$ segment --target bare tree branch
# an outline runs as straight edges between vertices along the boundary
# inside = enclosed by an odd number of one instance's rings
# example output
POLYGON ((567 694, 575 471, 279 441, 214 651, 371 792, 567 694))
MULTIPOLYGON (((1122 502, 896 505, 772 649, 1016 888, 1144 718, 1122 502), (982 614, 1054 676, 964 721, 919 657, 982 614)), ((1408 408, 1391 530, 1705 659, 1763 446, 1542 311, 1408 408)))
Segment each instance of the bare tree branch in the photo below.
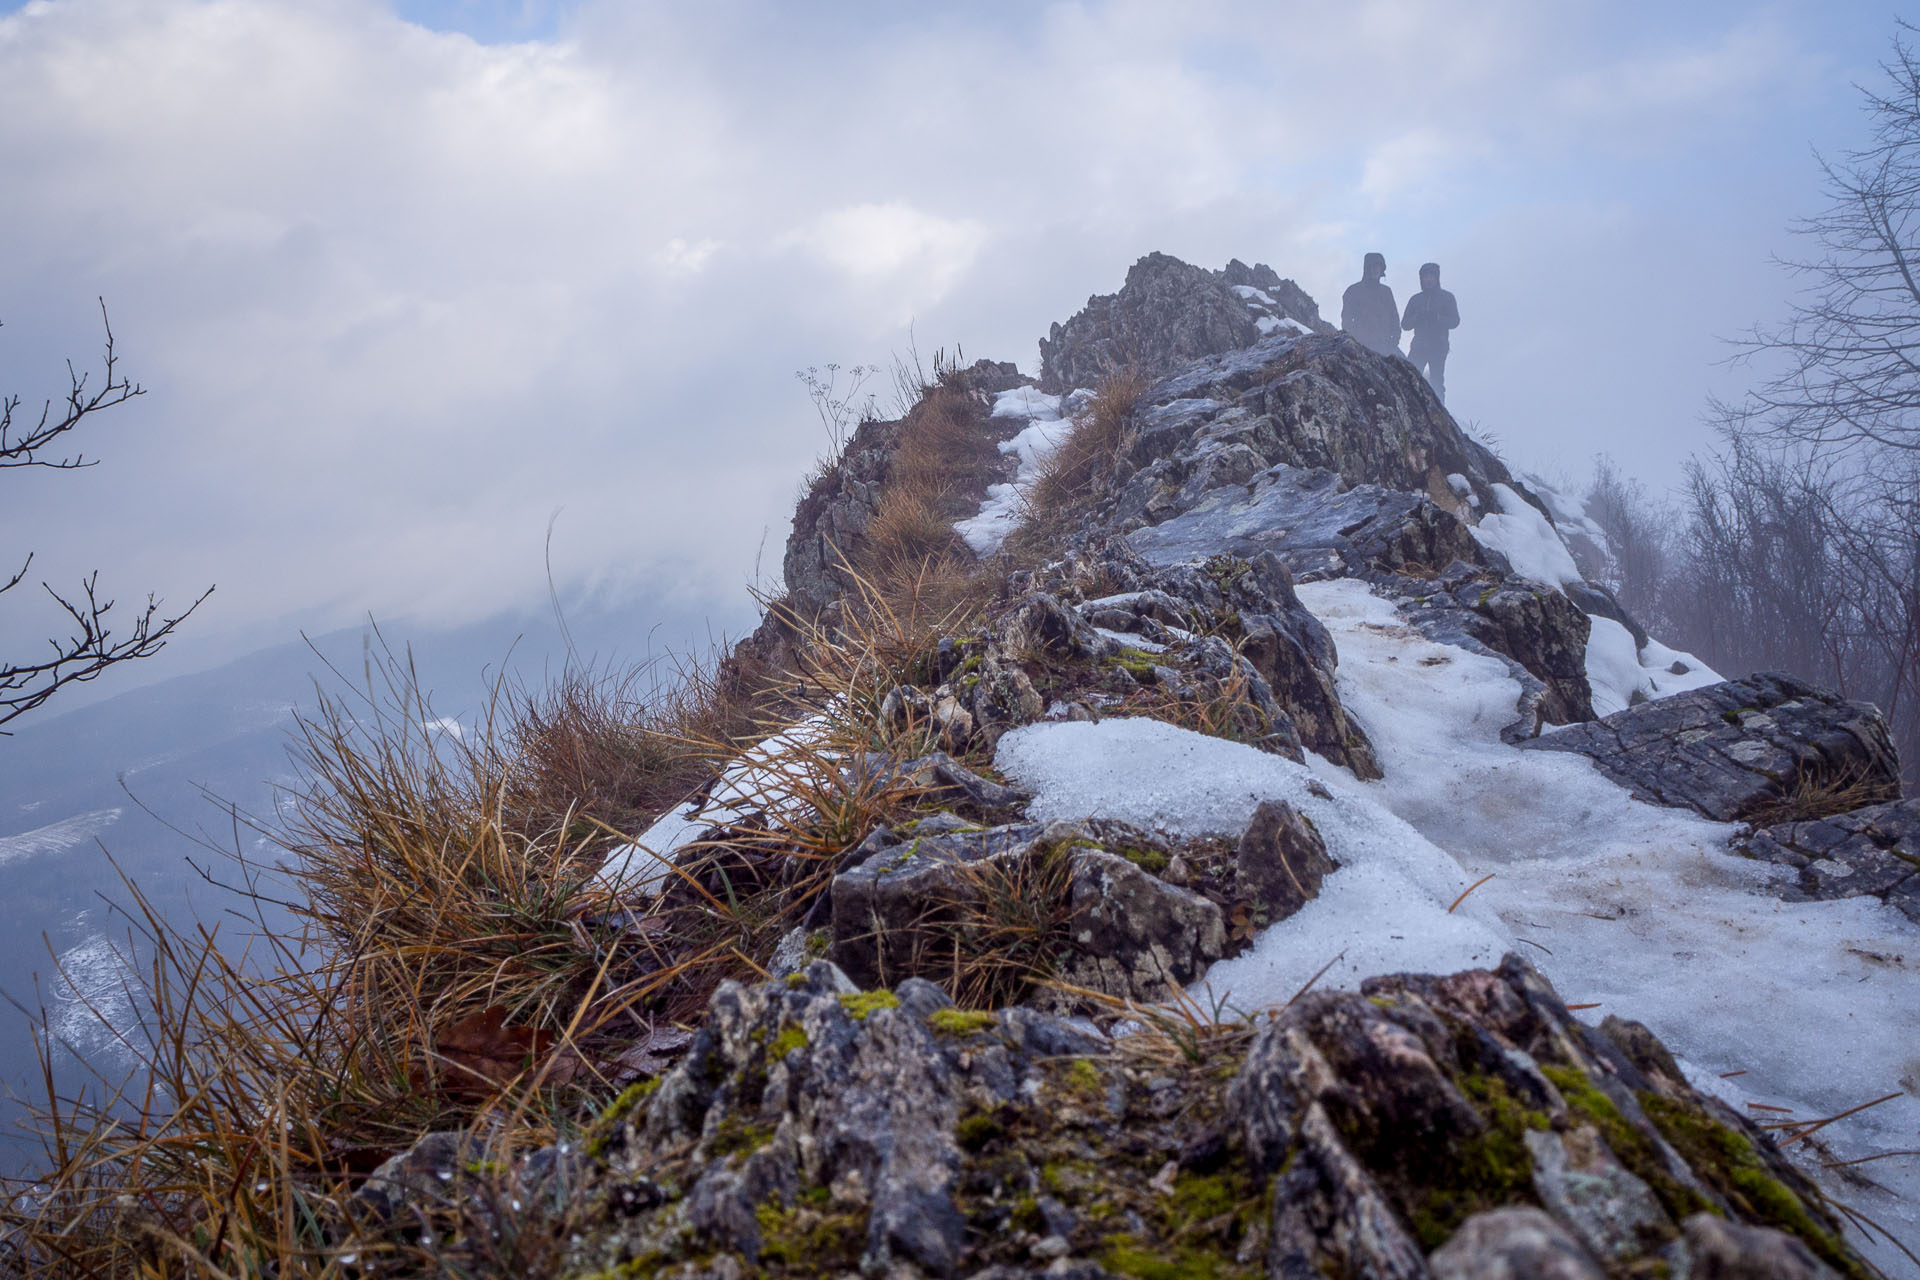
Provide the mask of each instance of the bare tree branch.
MULTIPOLYGON (((1895 38, 1893 58, 1882 66, 1886 88, 1862 90, 1873 126, 1872 145, 1820 163, 1829 204, 1825 213, 1793 223, 1792 230, 1815 248, 1809 257, 1779 260, 1781 265, 1808 283, 1786 322, 1774 327, 1757 327, 1736 342, 1732 360, 1761 366, 1766 375, 1739 409, 1746 427, 1780 441, 1826 448, 1920 450, 1920 94, 1920 64, 1902 35, 1895 38)), ((1903 34, 1917 30, 1902 21, 1903 34)))
MULTIPOLYGON (((0 661, 0 727, 40 707, 63 688, 95 679, 112 666, 158 654, 177 627, 213 593, 211 586, 180 613, 165 616, 159 600, 151 595, 126 634, 116 635, 108 619, 115 601, 99 597, 97 572, 84 579, 74 597, 63 596, 43 581, 43 589, 66 618, 64 637, 47 640, 49 652, 38 660, 0 661)), ((58 416, 49 398, 33 426, 16 430, 14 419, 22 400, 16 395, 0 397, 0 469, 34 467, 71 471, 96 464, 79 452, 47 457, 49 448, 93 416, 145 393, 119 372, 114 338, 103 299, 100 312, 106 333, 103 377, 98 385, 89 387, 90 376, 67 364, 69 388, 58 416)), ((0 582, 0 596, 23 582, 34 557, 29 551, 17 572, 0 582)))
POLYGON ((46 400, 34 426, 15 436, 14 416, 22 400, 17 394, 0 399, 0 469, 33 466, 67 471, 96 464, 80 454, 55 459, 39 456, 56 440, 77 428, 89 416, 146 393, 143 388, 118 374, 115 343, 104 301, 100 299, 101 314, 106 333, 103 382, 96 388, 88 390, 89 375, 75 370, 71 362, 67 364, 70 385, 60 418, 53 418, 53 400, 46 400))

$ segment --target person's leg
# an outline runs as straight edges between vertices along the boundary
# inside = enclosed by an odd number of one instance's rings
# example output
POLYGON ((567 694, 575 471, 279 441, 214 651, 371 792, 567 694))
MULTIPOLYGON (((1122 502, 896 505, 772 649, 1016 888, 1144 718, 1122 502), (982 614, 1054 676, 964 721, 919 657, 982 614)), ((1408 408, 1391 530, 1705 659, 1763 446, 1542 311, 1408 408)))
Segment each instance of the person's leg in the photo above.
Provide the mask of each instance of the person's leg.
POLYGON ((1445 387, 1444 374, 1447 354, 1446 350, 1428 354, 1428 379, 1441 403, 1445 404, 1445 387))

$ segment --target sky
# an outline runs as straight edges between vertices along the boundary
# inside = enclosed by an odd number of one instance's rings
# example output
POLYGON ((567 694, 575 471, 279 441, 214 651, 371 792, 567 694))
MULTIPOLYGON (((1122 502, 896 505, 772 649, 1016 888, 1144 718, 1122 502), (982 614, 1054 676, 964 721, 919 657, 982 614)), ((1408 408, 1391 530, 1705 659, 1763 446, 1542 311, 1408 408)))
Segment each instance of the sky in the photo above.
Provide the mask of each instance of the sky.
MULTIPOLYGON (((698 617, 733 632, 752 621, 747 586, 775 577, 796 491, 826 442, 795 371, 954 348, 1037 370, 1036 340, 1155 249, 1207 266, 1262 261, 1301 283, 1333 316, 1364 251, 1381 250, 1402 299, 1423 260, 1439 260, 1463 314, 1448 371, 1449 408, 1521 466, 1577 480, 1605 452, 1658 490, 1712 440, 1701 419, 1708 394, 1738 393, 1723 339, 1781 315, 1796 284, 1770 261, 1795 249, 1788 224, 1822 206, 1815 158, 1865 141, 1859 91, 1888 50, 1896 15, 1882 5, 1384 0, 903 4, 616 0, 0 0, 0 389, 36 403, 64 391, 65 360, 97 367, 104 297, 125 371, 148 391, 88 429, 89 471, 0 473, 0 560, 37 552, 31 580, 71 586, 93 568, 126 610, 151 590, 174 603, 219 588, 148 678, 360 619, 450 627, 564 598, 636 617, 698 617)), ((20 654, 58 622, 25 588, 0 598, 0 654, 20 654)))

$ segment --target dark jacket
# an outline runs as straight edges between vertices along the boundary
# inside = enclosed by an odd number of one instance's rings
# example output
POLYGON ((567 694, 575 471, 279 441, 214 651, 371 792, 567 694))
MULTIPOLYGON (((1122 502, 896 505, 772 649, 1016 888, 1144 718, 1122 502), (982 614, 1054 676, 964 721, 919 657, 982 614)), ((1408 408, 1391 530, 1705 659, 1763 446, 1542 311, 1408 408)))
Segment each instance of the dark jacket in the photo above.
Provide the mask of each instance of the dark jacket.
POLYGON ((1350 286, 1343 295, 1341 328, 1373 351, 1385 354, 1398 352, 1400 328, 1397 321, 1398 309, 1390 287, 1379 281, 1363 280, 1350 286))
POLYGON ((1458 326, 1460 322, 1455 296, 1449 291, 1437 287, 1421 290, 1409 298, 1400 327, 1414 332, 1413 344, 1424 349, 1444 352, 1450 347, 1449 331, 1458 326))

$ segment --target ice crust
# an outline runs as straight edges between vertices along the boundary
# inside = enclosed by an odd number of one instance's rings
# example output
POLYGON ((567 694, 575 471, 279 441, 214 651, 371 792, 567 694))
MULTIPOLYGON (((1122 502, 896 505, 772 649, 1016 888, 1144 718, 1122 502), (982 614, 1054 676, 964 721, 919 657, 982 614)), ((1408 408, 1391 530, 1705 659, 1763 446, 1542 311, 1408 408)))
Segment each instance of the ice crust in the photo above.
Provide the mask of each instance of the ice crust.
MULTIPOLYGON (((1920 1147, 1920 1067, 1914 1030, 1920 1027, 1920 934, 1901 914, 1869 898, 1813 903, 1782 902, 1772 881, 1786 872, 1733 855, 1727 841, 1737 828, 1635 800, 1576 755, 1520 751, 1499 740, 1520 692, 1501 662, 1423 638, 1358 580, 1302 584, 1299 597, 1332 631, 1341 657, 1337 682, 1343 703, 1372 739, 1387 776, 1369 784, 1312 755, 1305 766, 1160 722, 1133 720, 1028 725, 1003 737, 995 764, 1036 796, 1030 812, 1039 819, 1113 816, 1180 835, 1238 835, 1261 798, 1285 799, 1315 821, 1339 866, 1317 900, 1208 973, 1207 986, 1244 1010, 1283 1004, 1328 961, 1340 957, 1319 984, 1350 989, 1372 974, 1488 966, 1512 949, 1538 965, 1571 1003, 1598 1002, 1583 1019, 1613 1014, 1644 1022, 1676 1052, 1694 1083, 1740 1107, 1755 1101, 1817 1119, 1895 1090, 1908 1094, 1823 1131, 1835 1160, 1920 1147), (1490 872, 1494 876, 1449 913, 1460 892, 1490 872)), ((1892 1193, 1839 1184, 1816 1168, 1835 1193, 1911 1240, 1920 1196, 1920 1161, 1896 1157, 1866 1167, 1892 1193)), ((1602 631, 1600 664, 1621 664, 1620 637, 1602 631)), ((1910 1264, 1858 1240, 1894 1275, 1910 1264)), ((1647 662, 1683 656, 1649 646, 1647 662)), ((1684 679, 1717 680, 1702 664, 1684 679)))

